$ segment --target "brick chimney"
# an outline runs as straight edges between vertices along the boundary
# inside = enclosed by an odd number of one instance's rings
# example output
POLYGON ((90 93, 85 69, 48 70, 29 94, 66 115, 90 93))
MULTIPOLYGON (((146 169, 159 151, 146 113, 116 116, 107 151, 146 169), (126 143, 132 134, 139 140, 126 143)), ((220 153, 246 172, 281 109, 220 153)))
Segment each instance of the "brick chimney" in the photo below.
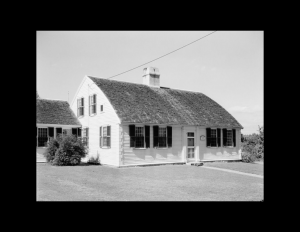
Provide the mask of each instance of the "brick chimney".
POLYGON ((148 67, 143 69, 143 84, 147 85, 151 87, 156 87, 160 88, 160 74, 158 68, 152 67, 148 67))

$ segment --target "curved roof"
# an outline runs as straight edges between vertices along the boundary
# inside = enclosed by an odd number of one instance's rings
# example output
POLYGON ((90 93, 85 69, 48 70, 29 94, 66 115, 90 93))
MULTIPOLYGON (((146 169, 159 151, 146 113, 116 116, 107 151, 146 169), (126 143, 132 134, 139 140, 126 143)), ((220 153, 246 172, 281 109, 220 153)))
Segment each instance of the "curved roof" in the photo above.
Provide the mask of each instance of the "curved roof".
POLYGON ((197 125, 202 126, 232 127, 243 128, 241 124, 229 113, 217 103, 205 95, 201 93, 175 89, 150 87, 143 84, 138 84, 93 77, 89 76, 90 79, 95 82, 107 97, 115 110, 121 121, 121 122, 138 123, 171 124, 197 125))
POLYGON ((70 107, 67 101, 57 100, 43 99, 37 98, 36 101, 36 123, 49 124, 73 125, 81 125, 81 124, 70 107))

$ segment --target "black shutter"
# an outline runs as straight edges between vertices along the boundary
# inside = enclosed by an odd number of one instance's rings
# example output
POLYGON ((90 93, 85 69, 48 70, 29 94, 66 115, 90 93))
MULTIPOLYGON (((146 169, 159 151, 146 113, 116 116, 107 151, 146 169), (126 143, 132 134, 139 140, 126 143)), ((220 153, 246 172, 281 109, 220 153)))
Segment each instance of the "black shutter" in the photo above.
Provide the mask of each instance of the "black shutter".
POLYGON ((84 117, 84 98, 80 99, 82 100, 82 106, 83 106, 82 110, 82 114, 84 117))
POLYGON ((145 126, 145 138, 146 148, 150 148, 150 126, 145 126))
POLYGON ((172 147, 172 127, 171 126, 167 126, 167 145, 168 147, 172 147))
POLYGON ((99 144, 101 148, 102 146, 102 128, 100 125, 99 130, 99 144))
POLYGON ((81 137, 82 128, 78 128, 78 137, 81 137))
POLYGON ((49 138, 50 137, 54 137, 54 127, 48 127, 49 138))
POLYGON ((89 96, 89 115, 91 115, 91 96, 89 96))
POLYGON ((219 128, 217 128, 217 146, 220 147, 221 147, 221 129, 219 128))
POLYGON ((211 129, 210 128, 206 128, 206 137, 207 145, 205 146, 211 146, 211 129))
POLYGON ((86 138, 87 144, 86 142, 88 148, 89 146, 89 128, 86 128, 86 138))
POLYGON ((135 147, 135 125, 129 125, 129 129, 130 143, 130 147, 135 147))
POLYGON ((236 130, 234 129, 232 129, 233 137, 233 142, 235 148, 236 146, 236 130))
POLYGON ((97 106, 96 102, 97 103, 96 101, 97 97, 96 99, 96 94, 94 94, 94 107, 93 105, 94 109, 94 113, 97 113, 97 111, 96 108, 97 110, 96 104, 97 106))
POLYGON ((72 128, 72 134, 76 136, 77 138, 77 128, 72 128))
POLYGON ((158 147, 158 143, 159 129, 158 128, 160 127, 156 126, 153 126, 153 140, 154 144, 153 142, 153 147, 158 147))
POLYGON ((223 146, 227 146, 227 129, 223 129, 223 146))
POLYGON ((56 132, 57 136, 58 134, 62 134, 62 128, 56 128, 56 132))
MULTIPOLYGON (((107 126, 107 136, 111 136, 111 126, 107 126)), ((111 137, 107 137, 107 146, 110 147, 111 147, 111 137)))

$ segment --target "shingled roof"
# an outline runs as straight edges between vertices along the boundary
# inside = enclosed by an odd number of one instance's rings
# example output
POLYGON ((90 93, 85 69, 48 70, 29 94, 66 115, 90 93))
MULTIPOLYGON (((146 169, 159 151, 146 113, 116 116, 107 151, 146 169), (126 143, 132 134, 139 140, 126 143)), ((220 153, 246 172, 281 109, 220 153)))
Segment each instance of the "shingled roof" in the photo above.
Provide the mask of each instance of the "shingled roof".
POLYGON ((36 123, 49 124, 73 125, 81 125, 81 124, 70 107, 67 101, 57 100, 43 99, 37 98, 36 101, 36 123))
POLYGON ((143 84, 138 84, 99 78, 88 76, 103 92, 107 97, 122 122, 137 123, 171 124, 195 125, 202 126, 232 127, 243 128, 240 123, 220 105, 205 95, 201 93, 174 89, 150 87, 143 84))

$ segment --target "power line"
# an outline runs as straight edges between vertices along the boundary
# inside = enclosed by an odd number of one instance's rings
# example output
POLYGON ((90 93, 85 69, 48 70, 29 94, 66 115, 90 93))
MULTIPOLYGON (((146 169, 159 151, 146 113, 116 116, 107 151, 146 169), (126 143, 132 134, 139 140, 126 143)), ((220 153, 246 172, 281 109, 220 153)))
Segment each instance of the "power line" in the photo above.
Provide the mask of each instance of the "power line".
POLYGON ((152 62, 161 58, 170 54, 183 48, 193 43, 197 42, 197 41, 202 39, 216 32, 216 31, 213 32, 198 39, 190 43, 175 50, 166 54, 155 59, 143 64, 131 69, 116 75, 112 76, 106 79, 109 79, 120 75, 135 69, 140 67, 144 65, 152 62))

